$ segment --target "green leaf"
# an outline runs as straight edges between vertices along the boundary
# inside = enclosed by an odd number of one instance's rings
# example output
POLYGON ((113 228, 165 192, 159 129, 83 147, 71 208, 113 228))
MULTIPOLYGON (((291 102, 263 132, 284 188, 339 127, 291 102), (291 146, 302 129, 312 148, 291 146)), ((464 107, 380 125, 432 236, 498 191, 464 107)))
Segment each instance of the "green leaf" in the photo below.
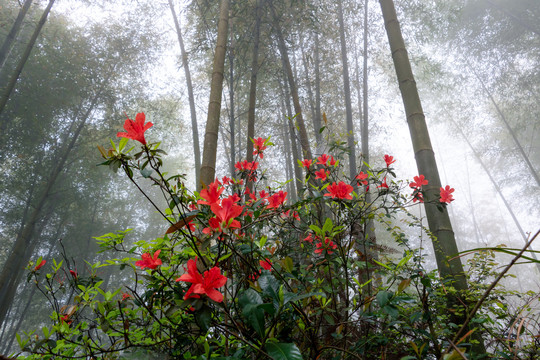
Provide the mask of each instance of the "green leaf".
POLYGON ((146 168, 140 170, 141 174, 144 178, 149 178, 152 173, 152 169, 146 168))
POLYGON ((277 360, 302 360, 303 358, 297 346, 293 343, 277 343, 269 342, 265 344, 266 352, 270 355, 272 359, 277 360))
POLYGON ((330 233, 332 229, 333 225, 332 220, 329 218, 327 218, 323 226, 321 236, 325 234, 326 233, 330 233))
POLYGON ((297 294, 290 292, 286 292, 284 295, 284 305, 288 303, 289 302, 293 302, 307 298, 314 296, 321 296, 326 297, 325 293, 319 292, 312 292, 304 294, 297 295, 297 294))
POLYGON ((203 306, 200 310, 196 312, 195 316, 195 320, 198 326, 205 332, 210 328, 210 325, 212 316, 211 309, 207 306, 203 306))
POLYGON ((120 140, 118 148, 119 153, 120 152, 122 152, 122 151, 125 147, 126 146, 129 139, 124 137, 123 136, 120 140))
POLYGON ((393 295, 393 293, 388 291, 381 291, 377 293, 376 298, 380 306, 383 307, 388 304, 393 295))
POLYGON ((288 273, 292 273, 293 269, 294 269, 293 262, 293 261, 291 257, 286 257, 286 258, 282 260, 282 264, 284 268, 288 273))

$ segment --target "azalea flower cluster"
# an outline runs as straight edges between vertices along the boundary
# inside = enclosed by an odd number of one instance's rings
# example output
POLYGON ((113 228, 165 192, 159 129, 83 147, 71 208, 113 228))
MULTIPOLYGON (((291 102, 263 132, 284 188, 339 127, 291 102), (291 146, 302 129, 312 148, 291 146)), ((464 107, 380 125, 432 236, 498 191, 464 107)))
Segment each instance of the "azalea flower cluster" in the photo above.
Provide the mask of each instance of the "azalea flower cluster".
POLYGON ((311 244, 315 243, 315 248, 314 253, 317 254, 323 255, 324 251, 328 254, 333 254, 334 250, 338 247, 337 246, 329 237, 325 237, 323 241, 319 236, 310 233, 307 237, 302 240, 311 244))

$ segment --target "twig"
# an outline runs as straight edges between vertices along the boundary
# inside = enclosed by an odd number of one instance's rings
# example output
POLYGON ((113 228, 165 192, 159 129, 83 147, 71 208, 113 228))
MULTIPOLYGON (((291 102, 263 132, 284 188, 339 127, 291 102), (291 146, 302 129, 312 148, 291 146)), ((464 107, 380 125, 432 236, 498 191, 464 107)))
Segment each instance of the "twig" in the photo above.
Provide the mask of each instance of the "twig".
MULTIPOLYGON (((538 230, 534 236, 530 239, 522 249, 512 260, 486 290, 483 295, 476 304, 472 310, 468 315, 464 323, 459 330, 455 335, 451 343, 456 342, 461 333, 466 329, 473 317, 479 309, 490 293, 498 283, 515 263, 521 258, 523 254, 537 237, 539 236, 540 230, 538 230)), ((448 353, 449 348, 448 350, 444 353, 448 353)))

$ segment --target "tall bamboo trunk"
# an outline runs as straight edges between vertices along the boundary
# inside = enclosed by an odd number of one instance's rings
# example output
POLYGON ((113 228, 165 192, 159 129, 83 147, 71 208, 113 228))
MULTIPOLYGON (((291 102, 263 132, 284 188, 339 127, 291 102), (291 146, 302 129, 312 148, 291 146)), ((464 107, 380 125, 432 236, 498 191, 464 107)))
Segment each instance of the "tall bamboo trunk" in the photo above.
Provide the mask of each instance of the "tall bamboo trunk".
MULTIPOLYGON (((425 209, 430 231, 434 235, 433 246, 438 269, 442 278, 452 281, 453 287, 458 290, 458 295, 468 290, 466 278, 460 258, 448 262, 448 257, 456 255, 458 250, 454 234, 447 210, 440 211, 437 207, 439 200, 439 190, 441 183, 421 103, 398 21, 393 0, 379 0, 392 55, 395 69, 402 97, 415 155, 418 171, 428 179, 429 183, 426 187, 425 198, 425 209)), ((460 304, 462 300, 452 295, 447 294, 448 307, 453 307, 460 304)), ((479 339, 481 343, 472 350, 476 353, 485 353, 484 342, 479 339)), ((462 315, 455 314, 452 320, 457 324, 463 323, 466 318, 462 315)))
POLYGON ((0 70, 1 72, 9 55, 13 47, 13 45, 22 25, 22 23, 31 5, 33 0, 25 0, 25 1, 19 12, 17 17, 1 48, 0 49, 0 70))
POLYGON ((300 137, 300 142, 304 159, 312 159, 312 154, 306 129, 303 117, 296 83, 289 58, 287 49, 281 28, 274 8, 271 4, 270 8, 274 21, 274 29, 277 35, 278 45, 284 67, 286 72, 295 112, 295 122, 297 123, 300 137))
POLYGON ((230 149, 230 174, 233 178, 235 173, 235 168, 234 166, 236 162, 235 152, 234 149, 236 148, 235 141, 235 105, 234 98, 235 100, 234 81, 234 66, 235 54, 234 49, 233 26, 233 22, 231 19, 230 24, 231 29, 230 32, 230 46, 228 50, 229 54, 229 110, 229 115, 230 149))
POLYGON ((223 86, 224 68, 228 27, 229 0, 222 0, 220 6, 220 10, 218 26, 218 32, 216 48, 214 56, 212 77, 206 127, 204 142, 203 155, 201 169, 201 183, 197 184, 199 191, 202 187, 202 184, 208 185, 214 181, 217 152, 218 134, 220 119, 222 91, 223 86))
MULTIPOLYGON (((247 128, 246 151, 246 158, 248 162, 253 162, 253 145, 252 140, 255 136, 255 119, 256 97, 257 77, 259 69, 259 63, 258 58, 259 52, 260 32, 262 0, 257 0, 255 6, 255 19, 254 32, 253 47, 251 69, 250 85, 247 128)), ((247 185, 251 191, 252 189, 252 182, 248 180, 247 185)))
MULTIPOLYGON (((0 114, 2 113, 18 80, 23 68, 27 61, 33 48, 39 34, 46 21, 55 0, 50 0, 42 15, 26 47, 24 52, 19 61, 9 80, 5 89, 0 99, 0 114)), ((1 116, 0 119, 1 122, 1 116)))
POLYGON ((314 51, 315 83, 315 116, 313 120, 315 135, 317 143, 320 143, 322 137, 320 131, 322 124, 321 104, 320 83, 320 66, 319 45, 319 41, 318 34, 319 33, 315 32, 315 47, 314 51))
POLYGON ((292 163, 294 171, 295 182, 296 192, 296 198, 299 199, 301 198, 301 190, 303 186, 302 179, 302 172, 298 164, 300 157, 298 150, 296 132, 292 119, 292 111, 289 100, 289 92, 285 80, 284 82, 280 81, 279 84, 280 84, 281 106, 283 114, 284 119, 287 119, 288 133, 290 141, 291 150, 292 158, 292 163))
POLYGON ((356 188, 356 183, 354 179, 357 174, 356 160, 355 139, 354 128, 352 114, 352 104, 351 95, 349 74, 345 33, 343 11, 342 0, 338 0, 338 16, 340 36, 341 56, 342 61, 344 93, 345 106, 346 110, 347 141, 349 153, 349 176, 355 188, 356 188))
POLYGON ((179 20, 173 6, 172 0, 169 0, 169 5, 173 18, 181 51, 182 62, 186 79, 186 83, 188 92, 188 97, 191 117, 192 133, 194 153, 195 174, 196 184, 200 184, 200 177, 201 159, 199 139, 197 118, 193 88, 189 66, 187 53, 185 49, 179 20))

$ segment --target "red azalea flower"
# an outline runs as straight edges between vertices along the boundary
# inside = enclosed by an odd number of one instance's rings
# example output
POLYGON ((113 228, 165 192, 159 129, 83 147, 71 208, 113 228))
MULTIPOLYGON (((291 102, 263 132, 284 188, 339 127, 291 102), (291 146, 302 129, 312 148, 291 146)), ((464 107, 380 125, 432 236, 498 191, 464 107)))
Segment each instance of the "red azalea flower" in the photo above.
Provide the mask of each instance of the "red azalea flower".
POLYGON ((319 161, 316 163, 324 166, 326 166, 328 161, 330 158, 330 156, 326 154, 322 154, 317 160, 319 161))
POLYGON ((328 175, 329 175, 329 172, 328 172, 323 169, 321 169, 315 172, 316 178, 317 179, 321 179, 321 181, 325 181, 326 180, 328 175))
POLYGON ((396 161, 397 160, 394 160, 393 156, 385 155, 384 156, 384 161, 386 162, 386 166, 388 167, 396 161))
POLYGON ((262 268, 266 270, 272 271, 272 262, 267 258, 264 260, 260 260, 259 263, 262 268))
POLYGON ((226 176, 225 175, 222 179, 223 186, 224 185, 228 185, 232 183, 232 179, 226 176))
POLYGON ((230 199, 234 202, 236 203, 240 201, 241 200, 240 196, 236 193, 233 193, 235 194, 229 196, 228 199, 230 199))
POLYGON ((255 201, 256 199, 256 194, 253 193, 249 188, 248 186, 245 190, 245 194, 248 195, 251 200, 255 201))
POLYGON ((336 186, 336 182, 335 182, 327 187, 328 192, 323 196, 331 196, 332 198, 347 199, 352 199, 352 197, 351 192, 354 190, 352 186, 343 182, 344 181, 340 181, 336 186))
POLYGON ((356 180, 360 181, 358 182, 359 186, 360 184, 367 185, 368 183, 368 181, 364 179, 367 179, 369 175, 362 172, 361 172, 356 176, 356 180))
POLYGON ((200 200, 196 203, 201 204, 203 204, 212 206, 214 204, 219 204, 220 199, 220 195, 224 192, 224 188, 220 187, 217 181, 215 181, 205 188, 200 191, 200 195, 204 200, 200 200))
POLYGON ((34 271, 37 271, 38 270, 46 264, 46 260, 42 260, 40 263, 35 266, 34 271))
POLYGON ((242 161, 244 162, 238 162, 235 164, 235 168, 239 171, 241 171, 248 170, 253 171, 257 170, 258 166, 259 163, 255 161, 251 162, 249 162, 246 160, 242 161))
POLYGON ((162 260, 158 258, 159 255, 161 250, 157 250, 154 254, 153 257, 148 253, 144 253, 141 255, 142 259, 136 262, 135 261, 135 265, 140 267, 142 271, 144 268, 155 269, 158 268, 156 267, 162 264, 162 260))
POLYGON ((196 260, 189 259, 187 273, 175 280, 193 283, 183 298, 186 299, 199 296, 196 294, 206 294, 211 299, 217 302, 223 302, 223 294, 216 290, 226 284, 227 280, 225 276, 221 275, 221 271, 217 266, 207 271, 206 270, 202 276, 199 272, 196 265, 196 260))
POLYGON ((413 203, 417 202, 418 201, 422 203, 424 202, 423 194, 417 189, 413 194, 413 203))
POLYGON ((132 295, 128 293, 122 293, 122 300, 120 301, 124 301, 127 300, 127 299, 132 297, 132 295))
POLYGON ((456 190, 448 185, 444 188, 440 187, 440 202, 450 204, 454 199, 452 193, 456 190))
POLYGON ((217 204, 213 204, 211 207, 211 211, 215 214, 215 218, 210 219, 209 224, 211 226, 215 229, 218 228, 239 228, 241 223, 237 220, 233 220, 241 214, 243 210, 243 206, 237 205, 231 198, 227 198, 223 200, 221 206, 217 204), (217 224, 216 221, 211 219, 217 219, 217 224), (219 224, 219 227, 214 225, 219 224))
POLYGON ((312 234, 309 234, 305 239, 304 237, 303 241, 306 241, 312 244, 313 243, 313 239, 312 234))
POLYGON ((60 320, 63 324, 65 322, 66 324, 71 325, 72 321, 72 320, 68 319, 71 317, 67 314, 60 316, 60 320))
POLYGON ((154 125, 150 122, 145 124, 145 113, 138 113, 136 116, 136 120, 134 121, 128 118, 126 120, 124 124, 124 129, 128 132, 118 132, 116 137, 123 137, 134 140, 138 141, 144 145, 146 145, 146 141, 144 136, 144 132, 154 125))
POLYGON ((256 149, 253 151, 253 155, 259 155, 262 160, 264 155, 262 151, 266 149, 268 147, 264 145, 267 139, 264 139, 259 137, 259 138, 253 140, 254 149, 256 149))
POLYGON ((260 200, 261 199, 263 199, 269 196, 269 195, 265 190, 261 190, 259 193, 260 200))
POLYGON ((409 186, 412 188, 420 189, 423 185, 427 185, 428 184, 428 180, 425 179, 424 175, 418 175, 420 176, 416 176, 413 178, 414 182, 411 182, 409 186))
POLYGON ((193 221, 188 222, 185 226, 187 226, 191 232, 194 232, 196 228, 195 223, 194 225, 193 221))
POLYGON ((302 167, 307 168, 309 168, 311 165, 313 160, 309 159, 304 159, 306 160, 301 161, 302 165, 302 167))
POLYGON ((381 185, 378 186, 378 188, 384 188, 388 189, 390 187, 387 185, 386 178, 385 176, 383 179, 383 183, 382 181, 381 185))
POLYGON ((72 270, 69 270, 70 273, 74 279, 77 279, 78 275, 76 271, 72 270))
POLYGON ((286 199, 287 194, 288 193, 281 190, 279 192, 274 194, 267 198, 268 202, 267 208, 272 208, 276 209, 284 203, 286 199))
POLYGON ((317 254, 322 254, 324 250, 325 252, 326 250, 327 254, 332 254, 335 249, 337 248, 337 246, 333 241, 328 238, 325 238, 324 243, 320 242, 316 244, 316 249, 314 252, 317 254))
POLYGON ((337 162, 332 155, 330 161, 329 165, 331 166, 335 166, 337 162))

